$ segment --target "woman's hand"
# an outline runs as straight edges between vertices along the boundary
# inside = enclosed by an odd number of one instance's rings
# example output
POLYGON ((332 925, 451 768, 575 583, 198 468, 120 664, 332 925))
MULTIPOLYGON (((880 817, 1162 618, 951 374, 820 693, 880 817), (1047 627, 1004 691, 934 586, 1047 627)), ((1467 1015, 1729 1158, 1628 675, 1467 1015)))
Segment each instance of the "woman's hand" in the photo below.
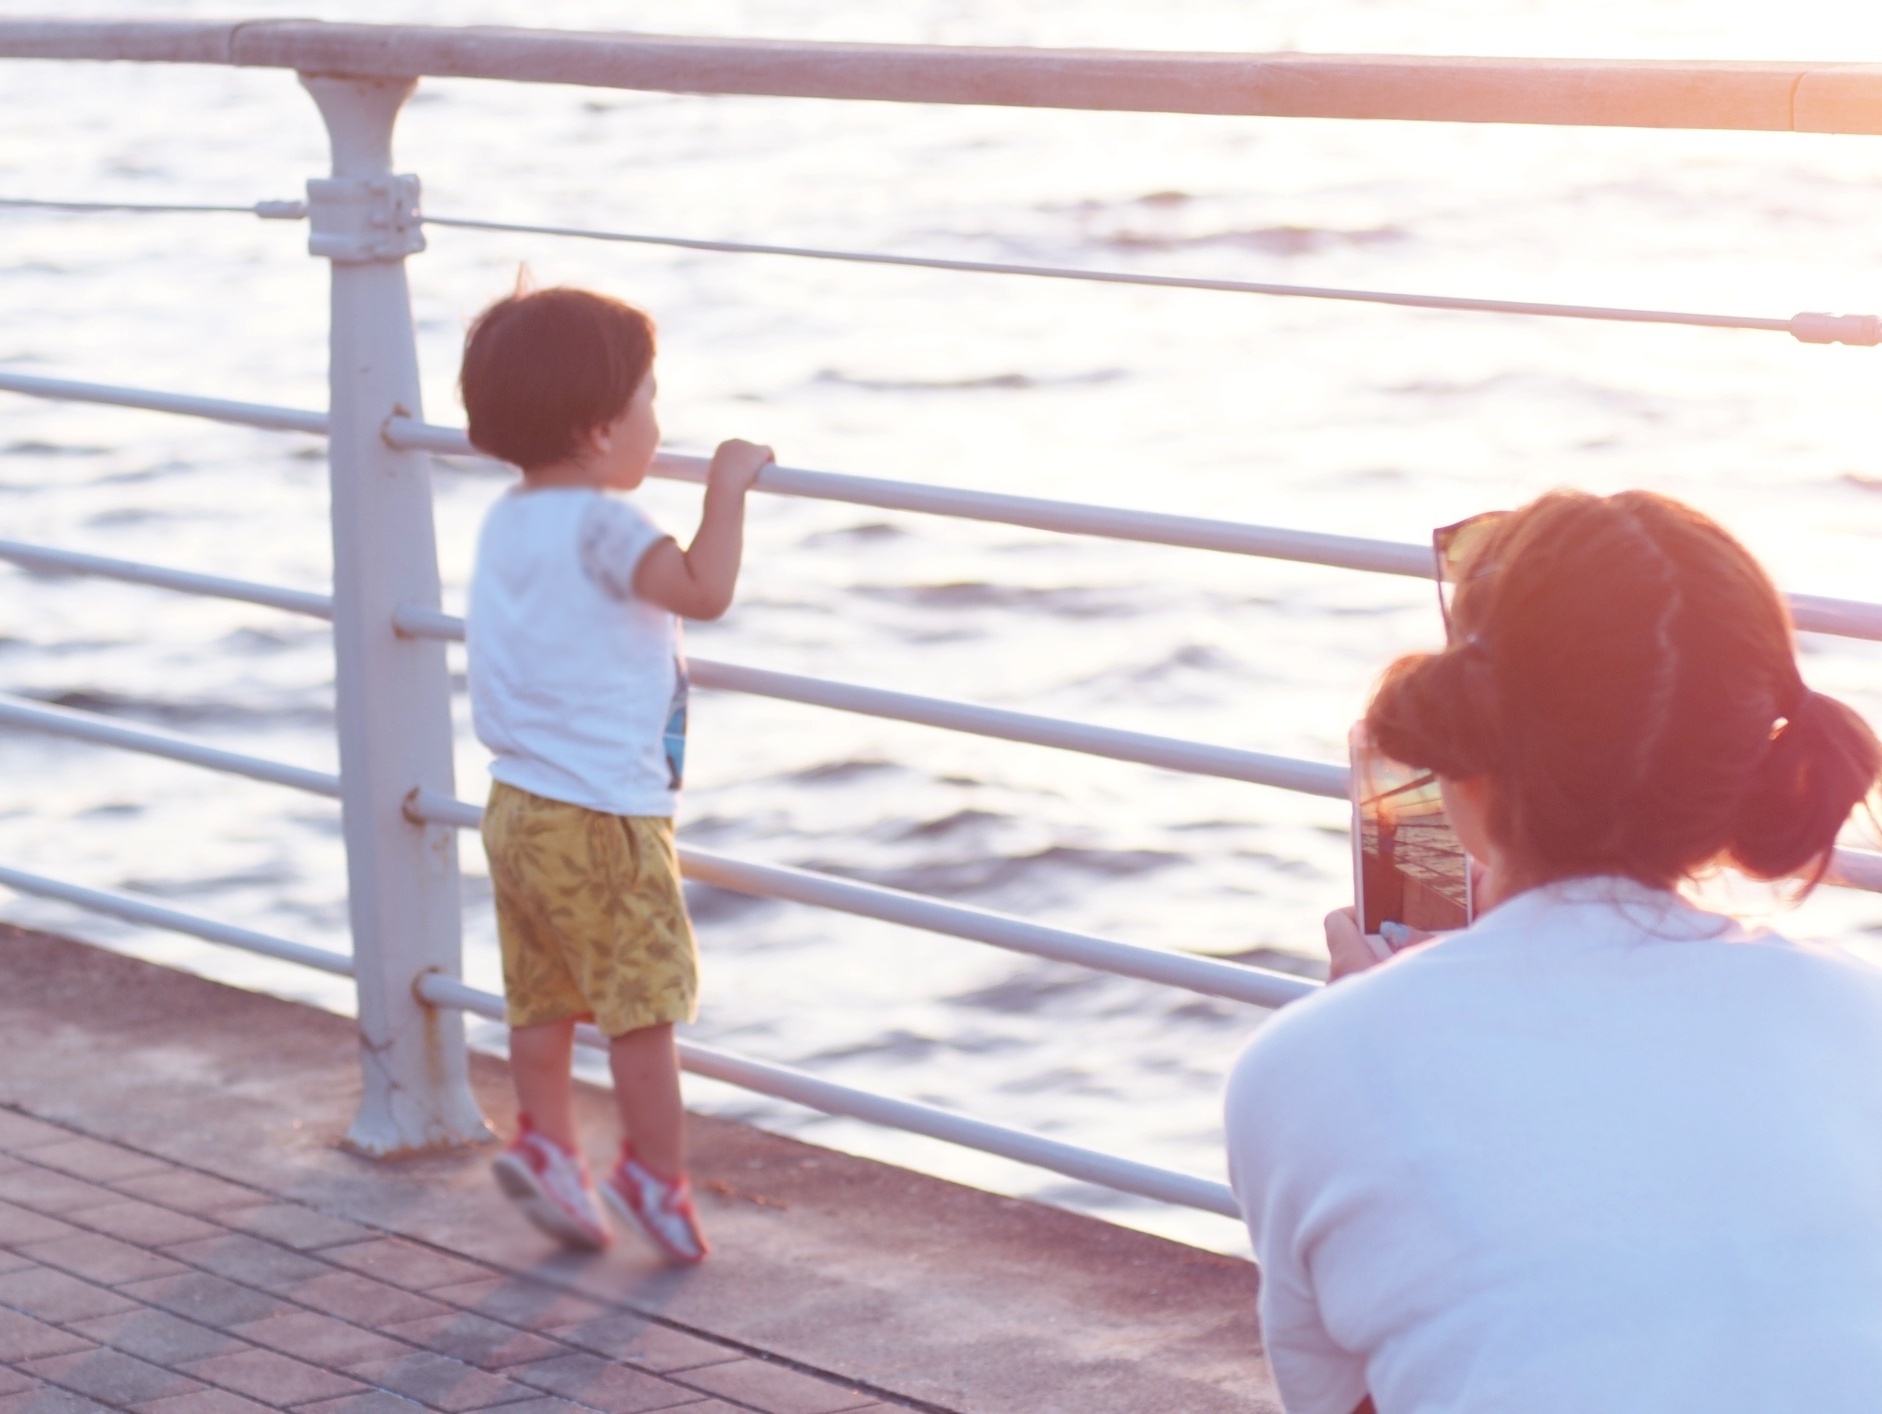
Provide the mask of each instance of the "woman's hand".
POLYGON ((1368 969, 1382 960, 1361 931, 1354 907, 1345 907, 1328 914, 1324 921, 1326 940, 1331 961, 1329 983, 1368 969))
POLYGON ((1324 923, 1331 962, 1329 982, 1360 972, 1387 960, 1397 952, 1435 936, 1432 932, 1392 922, 1384 923, 1381 928, 1382 938, 1378 940, 1366 936, 1359 928, 1355 910, 1348 906, 1326 916, 1324 923))

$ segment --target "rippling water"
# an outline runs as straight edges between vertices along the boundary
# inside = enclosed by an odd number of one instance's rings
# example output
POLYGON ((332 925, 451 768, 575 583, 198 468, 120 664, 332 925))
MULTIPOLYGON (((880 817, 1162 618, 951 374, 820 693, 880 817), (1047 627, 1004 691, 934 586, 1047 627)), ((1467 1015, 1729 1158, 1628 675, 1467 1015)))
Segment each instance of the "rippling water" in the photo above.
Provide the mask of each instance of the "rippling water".
MULTIPOLYGON (((1794 590, 1875 598, 1882 483, 1874 404, 1882 351, 1802 347, 1781 336, 1592 326, 729 257, 438 230, 411 266, 432 421, 459 421, 450 385, 464 322, 527 262, 542 282, 586 282, 648 305, 662 322, 662 414, 673 442, 702 448, 729 434, 771 441, 789 464, 1402 539, 1555 485, 1656 487, 1723 517, 1794 590)), ((1532 130, 837 105, 427 81, 402 122, 399 167, 421 173, 435 213, 1227 277, 1774 314, 1882 311, 1882 143, 1866 138, 1532 130)), ((739 606, 688 636, 697 654, 1330 761, 1383 661, 1439 633, 1428 584, 759 497, 739 606)), ((1315 964, 1319 915, 1350 894, 1344 811, 1338 804, 723 694, 698 695, 681 834, 698 845, 852 875, 1153 945, 1315 964)), ((1259 1012, 829 914, 700 892, 707 997, 696 1035, 719 1045, 1199 1172, 1219 1173, 1218 1079, 1259 1012)), ((322 16, 919 41, 1264 49, 1882 59, 1882 21, 1837 4, 1375 3, 953 3, 433 4, 355 0, 322 16)), ((324 399, 325 272, 296 226, 229 217, 0 217, 0 367, 310 407, 324 399)), ((343 948, 343 857, 330 804, 155 761, 22 735, 0 735, 0 860, 343 948)), ((323 447, 313 440, 0 395, 0 534, 311 588, 327 580, 323 447)), ((106 712, 323 768, 334 764, 326 630, 272 611, 0 570, 0 689, 106 712)), ((49 197, 241 201, 294 196, 325 154, 313 107, 286 73, 3 63, 0 193, 49 197)), ((1115 1199, 1020 1168, 699 1085, 696 1102, 813 1138, 1221 1246, 1239 1241, 1229 1224, 1115 1199)), ((13 898, 5 915, 343 1010, 338 982, 13 898)), ((438 521, 448 607, 459 607, 476 521, 506 481, 484 466, 439 464, 438 521)), ((1882 652, 1811 638, 1807 673, 1882 719, 1882 652)), ((1785 925, 1802 936, 1882 934, 1882 900, 1827 889, 1785 925)), ((482 859, 465 840, 467 974, 487 987, 498 980, 482 859)), ((689 531, 698 493, 657 484, 644 495, 669 526, 689 531)), ((459 794, 480 795, 484 757, 461 731, 459 794)), ((79 12, 187 15, 197 6, 118 0, 79 12)))

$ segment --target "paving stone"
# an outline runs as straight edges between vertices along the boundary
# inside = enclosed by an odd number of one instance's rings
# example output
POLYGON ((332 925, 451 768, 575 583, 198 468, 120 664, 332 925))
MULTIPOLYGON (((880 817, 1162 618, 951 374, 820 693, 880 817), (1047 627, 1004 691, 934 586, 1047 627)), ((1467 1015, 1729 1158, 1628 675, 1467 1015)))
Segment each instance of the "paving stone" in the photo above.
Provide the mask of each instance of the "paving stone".
POLYGON ((535 1390, 441 1354, 425 1350, 386 1361, 371 1362, 353 1367, 352 1373, 374 1385, 400 1393, 439 1410, 455 1412, 513 1403, 536 1395, 535 1390))
POLYGON ((627 1313, 612 1313, 593 1320, 551 1330, 547 1334, 572 1346, 662 1374, 745 1358, 743 1353, 627 1313))
POLYGON ((224 1233, 216 1236, 165 1246, 165 1254, 243 1284, 280 1292, 333 1270, 330 1265, 287 1248, 246 1234, 224 1233))
POLYGON ((56 1328, 35 1318, 10 1311, 0 1311, 0 1364, 15 1364, 31 1359, 73 1352, 91 1347, 94 1341, 56 1328))
POLYGON ((43 1213, 54 1214, 121 1201, 121 1196, 113 1190, 23 1161, 0 1173, 0 1199, 43 1213))
POLYGON ((81 1178, 105 1182, 173 1170, 174 1166, 124 1147, 81 1137, 68 1137, 60 1142, 32 1146, 31 1162, 81 1178))
POLYGON ((0 1304, 46 1321, 66 1322, 106 1315, 133 1308, 133 1302, 109 1290, 64 1273, 37 1267, 0 1274, 0 1304))
POLYGON ((42 1383, 0 1363, 0 1396, 9 1395, 41 1387, 42 1383))
POLYGON ((29 1260, 12 1251, 0 1250, 0 1272, 12 1271, 35 1265, 29 1260))
POLYGON ((224 1387, 278 1406, 294 1405, 365 1391, 366 1385, 334 1372, 270 1350, 251 1349, 191 1363, 184 1367, 187 1374, 204 1382, 224 1387))
POLYGON ((118 1290, 136 1299, 206 1325, 225 1330, 292 1309, 289 1304, 272 1295, 233 1283, 210 1273, 192 1272, 130 1284, 118 1290))
POLYGON ((110 1414, 106 1407, 80 1395, 39 1384, 30 1390, 0 1398, 0 1414, 110 1414))
POLYGON ((400 1239, 380 1237, 366 1242, 328 1248, 320 1253, 323 1259, 406 1289, 421 1291, 483 1279, 493 1275, 488 1267, 400 1239))
POLYGON ((187 1270, 181 1263, 101 1234, 87 1233, 54 1240, 23 1245, 18 1250, 35 1261, 108 1286, 187 1270))
POLYGON ((546 1336, 518 1329, 465 1310, 388 1327, 388 1333, 423 1347, 487 1369, 499 1369, 507 1365, 547 1359, 570 1351, 568 1346, 546 1336))
POLYGON ((145 1245, 160 1246, 219 1235, 224 1230, 202 1220, 152 1203, 129 1199, 72 1214, 72 1221, 121 1239, 145 1245))
POLYGON ((398 1395, 383 1391, 372 1391, 362 1395, 349 1396, 302 1407, 296 1414, 426 1414, 424 1406, 398 1395))
POLYGON ((66 1222, 0 1200, 0 1244, 13 1245, 74 1235, 81 1230, 66 1222))
POLYGON ((438 1302, 353 1272, 330 1271, 324 1275, 300 1283, 291 1288, 291 1296, 299 1303, 364 1326, 374 1328, 447 1313, 449 1308, 438 1302))
POLYGON ((427 1295, 502 1322, 534 1331, 590 1320, 610 1313, 610 1308, 542 1282, 513 1276, 487 1278, 481 1281, 431 1289, 427 1295))
POLYGON ((74 1138, 72 1131, 26 1116, 13 1109, 0 1109, 0 1151, 17 1152, 74 1138))
MULTIPOLYGON (((501 1406, 501 1414, 593 1414, 587 1408, 555 1397, 538 1395, 524 1401, 501 1406)), ((688 1414, 706 1414, 713 1406, 701 1402, 682 1406, 688 1414)), ((736 1414, 748 1414, 745 1410, 736 1414)))
POLYGON ((145 1308, 73 1324, 70 1330, 98 1343, 108 1345, 152 1362, 173 1368, 196 1360, 249 1348, 246 1342, 228 1334, 186 1320, 167 1311, 145 1308))
POLYGON ((271 1195, 192 1170, 177 1168, 169 1171, 136 1176, 115 1181, 112 1186, 122 1193, 183 1212, 201 1215, 217 1214, 227 1210, 276 1202, 271 1195))
MULTIPOLYGON (((217 1214, 218 1220, 227 1225, 298 1250, 309 1250, 365 1240, 376 1235, 372 1230, 351 1222, 294 1203, 269 1203, 234 1211, 222 1211, 217 1214)), ((0 1197, 6 1196, 0 1186, 0 1197)))
POLYGON ((877 1402, 873 1396, 782 1366, 750 1358, 691 1370, 675 1377, 685 1384, 732 1401, 761 1409, 770 1414, 837 1414, 877 1402))
POLYGON ((364 1329, 329 1315, 296 1309, 260 1321, 236 1326, 231 1333, 255 1344, 277 1350, 326 1367, 343 1368, 362 1361, 382 1359, 409 1352, 411 1347, 376 1331, 364 1329))
POLYGON ((116 1350, 100 1348, 31 1362, 21 1367, 29 1374, 114 1406, 129 1406, 201 1389, 202 1385, 188 1377, 116 1350))
POLYGON ((137 1406, 138 1414, 264 1414, 269 1407, 228 1391, 214 1388, 154 1401, 137 1406))
POLYGON ((511 1378, 611 1414, 636 1414, 702 1401, 704 1394, 674 1384, 655 1375, 587 1354, 574 1354, 508 1370, 511 1378))

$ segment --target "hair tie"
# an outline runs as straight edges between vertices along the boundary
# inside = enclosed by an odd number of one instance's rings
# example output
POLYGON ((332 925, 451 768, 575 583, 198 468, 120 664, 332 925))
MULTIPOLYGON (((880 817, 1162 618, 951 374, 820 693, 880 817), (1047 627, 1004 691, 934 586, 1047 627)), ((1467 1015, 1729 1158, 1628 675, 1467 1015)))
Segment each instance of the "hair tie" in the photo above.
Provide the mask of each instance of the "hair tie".
POLYGON ((1786 731, 1798 719, 1809 699, 1816 695, 1800 677, 1773 721, 1772 740, 1786 731))

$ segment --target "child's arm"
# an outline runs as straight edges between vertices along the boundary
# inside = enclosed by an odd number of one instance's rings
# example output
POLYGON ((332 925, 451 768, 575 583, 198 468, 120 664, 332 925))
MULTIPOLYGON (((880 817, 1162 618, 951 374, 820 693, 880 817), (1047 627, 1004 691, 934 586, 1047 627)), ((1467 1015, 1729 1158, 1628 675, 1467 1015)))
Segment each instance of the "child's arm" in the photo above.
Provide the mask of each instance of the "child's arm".
POLYGON ((684 552, 669 538, 648 549, 636 568, 632 584, 636 595, 677 615, 694 620, 711 620, 722 616, 731 603, 741 563, 745 495, 763 467, 775 460, 771 448, 733 439, 719 445, 709 466, 701 522, 690 547, 684 552))

